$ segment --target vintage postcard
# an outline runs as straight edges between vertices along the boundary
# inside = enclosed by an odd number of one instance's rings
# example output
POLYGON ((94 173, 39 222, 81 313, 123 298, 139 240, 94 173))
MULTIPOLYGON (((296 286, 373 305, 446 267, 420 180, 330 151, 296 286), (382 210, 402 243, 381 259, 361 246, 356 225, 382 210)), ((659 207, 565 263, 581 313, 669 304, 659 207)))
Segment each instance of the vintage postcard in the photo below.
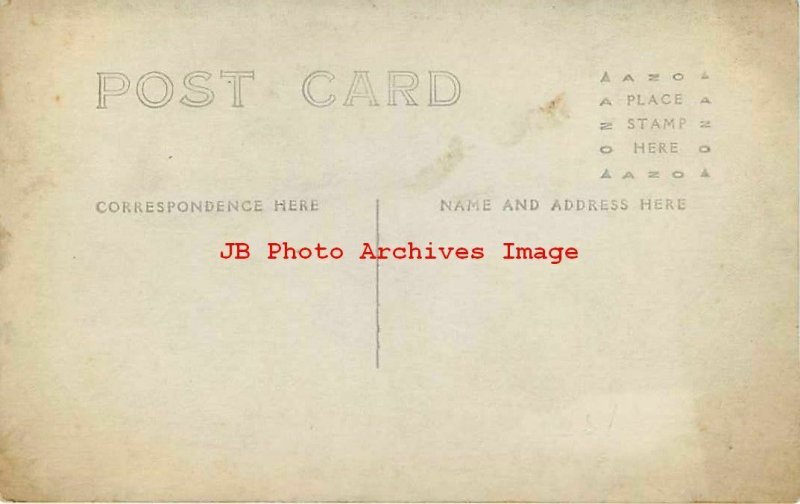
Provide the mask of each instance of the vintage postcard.
POLYGON ((296 0, 0 0, 0 498, 11 501, 635 502, 796 502, 800 497, 800 353, 798 349, 798 6, 793 0, 296 0))

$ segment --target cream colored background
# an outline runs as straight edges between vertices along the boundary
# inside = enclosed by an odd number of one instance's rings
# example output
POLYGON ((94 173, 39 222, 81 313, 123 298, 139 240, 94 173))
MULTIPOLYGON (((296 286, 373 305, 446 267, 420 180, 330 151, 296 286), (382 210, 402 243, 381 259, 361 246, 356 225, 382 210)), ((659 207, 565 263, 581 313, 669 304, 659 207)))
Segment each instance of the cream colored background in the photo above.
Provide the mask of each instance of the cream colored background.
POLYGON ((50 2, 13 0, 0 9, 0 494, 13 500, 794 501, 800 496, 800 436, 797 330, 797 5, 789 1, 498 2, 236 2, 230 1, 50 2), (714 154, 711 180, 603 181, 597 154, 600 75, 705 70, 712 76, 714 154), (463 97, 453 108, 311 108, 299 97, 302 78, 317 68, 336 72, 345 87, 352 69, 370 69, 381 101, 380 77, 388 70, 450 70, 463 82, 463 97), (208 109, 144 109, 130 95, 96 111, 96 71, 124 71, 133 78, 156 68, 179 77, 190 70, 254 69, 257 80, 244 83, 245 109, 228 108, 225 93, 208 109), (468 215, 437 212, 440 197, 563 197, 687 197, 691 208, 681 213, 468 215), (97 199, 255 198, 319 197, 324 210, 314 215, 107 216, 92 211, 97 199), (374 369, 374 263, 352 260, 360 242, 374 239, 374 199, 381 198, 381 242, 415 240, 486 245, 490 257, 480 263, 384 263, 381 267, 382 366, 374 369), (341 243, 351 257, 339 263, 220 262, 215 254, 229 240, 341 243), (557 267, 500 261, 495 248, 505 240, 578 246, 581 260, 557 267), (563 93, 563 108, 551 118, 539 109, 563 93))

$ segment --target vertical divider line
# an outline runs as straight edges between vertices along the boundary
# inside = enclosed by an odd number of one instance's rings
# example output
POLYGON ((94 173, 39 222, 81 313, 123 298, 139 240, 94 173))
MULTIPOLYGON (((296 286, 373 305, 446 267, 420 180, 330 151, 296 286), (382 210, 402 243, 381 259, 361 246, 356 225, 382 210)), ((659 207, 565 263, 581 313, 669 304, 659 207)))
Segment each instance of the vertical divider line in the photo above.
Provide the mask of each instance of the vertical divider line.
MULTIPOLYGON (((376 369, 380 369, 380 259, 376 257, 375 264, 375 350, 375 365, 376 369)), ((376 198, 375 205, 375 233, 376 253, 380 245, 380 200, 376 198)))

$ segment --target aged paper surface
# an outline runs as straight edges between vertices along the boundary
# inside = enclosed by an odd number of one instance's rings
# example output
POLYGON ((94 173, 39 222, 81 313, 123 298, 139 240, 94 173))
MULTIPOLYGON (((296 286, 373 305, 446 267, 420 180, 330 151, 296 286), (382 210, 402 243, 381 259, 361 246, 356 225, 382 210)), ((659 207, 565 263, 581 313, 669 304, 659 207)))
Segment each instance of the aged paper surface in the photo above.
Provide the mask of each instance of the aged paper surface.
POLYGON ((0 13, 0 492, 8 500, 608 501, 796 501, 800 496, 800 427, 797 320, 797 11, 792 1, 297 1, 3 1, 0 13), (505 260, 506 242, 514 244, 537 257, 505 260), (390 247, 386 259, 361 258, 366 248, 390 247), (307 248, 310 259, 283 259, 288 247, 307 248), (317 244, 344 253, 340 259, 318 257, 317 244), (416 254, 409 243, 432 252, 436 259, 399 258, 416 254))

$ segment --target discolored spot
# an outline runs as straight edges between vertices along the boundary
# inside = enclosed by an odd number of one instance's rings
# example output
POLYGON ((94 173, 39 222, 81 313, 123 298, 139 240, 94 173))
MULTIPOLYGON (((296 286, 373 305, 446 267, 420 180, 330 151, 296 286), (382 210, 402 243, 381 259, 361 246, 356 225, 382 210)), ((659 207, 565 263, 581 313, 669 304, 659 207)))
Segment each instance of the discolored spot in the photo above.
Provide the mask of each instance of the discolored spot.
POLYGON ((11 235, 0 223, 0 271, 6 266, 7 262, 8 248, 10 243, 11 235))
POLYGON ((465 157, 463 141, 457 136, 452 138, 443 154, 436 159, 434 163, 421 169, 417 174, 413 182, 409 184, 411 188, 425 190, 430 189, 440 184, 450 175, 454 172, 459 164, 465 157))
POLYGON ((543 105, 538 108, 538 111, 548 117, 555 119, 566 119, 570 117, 566 107, 565 93, 561 93, 543 105))
POLYGON ((31 182, 27 185, 21 189, 21 193, 25 196, 29 196, 34 195, 44 189, 57 186, 49 177, 41 176, 36 178, 31 182))
POLYGON ((553 128, 559 126, 566 120, 570 118, 567 106, 565 93, 562 92, 540 106, 531 108, 515 116, 510 129, 510 136, 502 142, 508 145, 513 145, 517 144, 527 137, 531 130, 537 129, 541 130, 553 128))

